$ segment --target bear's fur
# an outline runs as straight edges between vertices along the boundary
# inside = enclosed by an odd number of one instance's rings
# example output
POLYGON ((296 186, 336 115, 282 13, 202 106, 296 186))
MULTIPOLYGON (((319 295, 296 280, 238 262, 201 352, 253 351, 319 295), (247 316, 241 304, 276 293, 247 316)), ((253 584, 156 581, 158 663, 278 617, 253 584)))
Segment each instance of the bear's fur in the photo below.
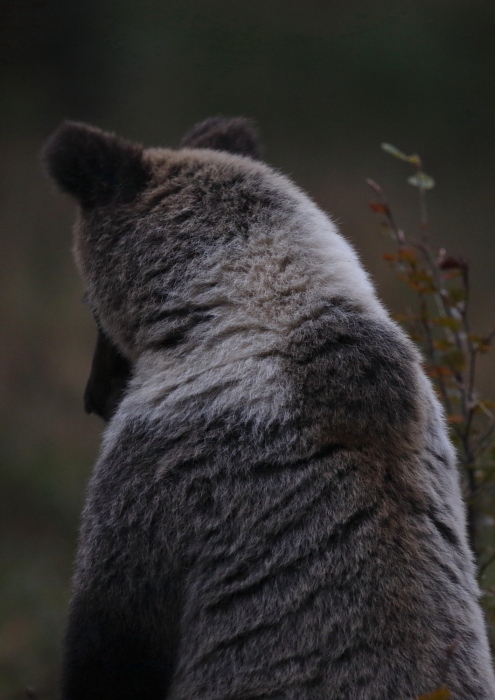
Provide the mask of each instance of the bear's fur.
POLYGON ((494 700, 495 687, 454 460, 441 408, 422 369, 418 353, 382 307, 354 252, 329 219, 290 180, 259 161, 260 150, 250 123, 216 118, 193 128, 180 150, 142 147, 83 124, 63 123, 44 149, 48 172, 81 206, 75 230, 75 257, 87 289, 87 298, 107 345, 105 357, 117 357, 118 390, 112 395, 112 361, 96 366, 88 406, 110 419, 92 478, 83 517, 63 664, 63 700, 165 699, 194 700, 408 700, 445 684, 455 700, 494 700))

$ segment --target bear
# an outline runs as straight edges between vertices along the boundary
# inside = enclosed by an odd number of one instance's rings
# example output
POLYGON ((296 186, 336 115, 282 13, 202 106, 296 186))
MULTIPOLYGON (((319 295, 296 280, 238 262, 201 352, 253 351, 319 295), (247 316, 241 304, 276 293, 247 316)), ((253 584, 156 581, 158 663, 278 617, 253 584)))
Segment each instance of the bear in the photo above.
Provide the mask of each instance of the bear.
POLYGON ((422 367, 420 354, 383 307, 355 252, 328 217, 292 181, 262 161, 258 137, 250 120, 216 117, 193 127, 178 148, 148 148, 83 123, 65 122, 48 138, 43 157, 48 176, 78 203, 73 250, 99 334, 85 405, 108 420, 84 505, 62 665, 62 700, 255 700, 408 700, 446 686, 454 700, 494 700, 495 684, 453 451, 441 406, 422 367))

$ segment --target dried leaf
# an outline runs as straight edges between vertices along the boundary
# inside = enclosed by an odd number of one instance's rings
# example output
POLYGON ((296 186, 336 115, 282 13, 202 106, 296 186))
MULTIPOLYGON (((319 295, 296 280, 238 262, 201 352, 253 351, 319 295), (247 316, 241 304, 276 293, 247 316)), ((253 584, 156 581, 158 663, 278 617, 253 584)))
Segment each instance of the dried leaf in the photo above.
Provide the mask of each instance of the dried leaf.
POLYGON ((484 354, 490 352, 492 349, 491 341, 487 343, 483 343, 481 344, 477 347, 477 351, 484 354))
POLYGON ((445 272, 444 271, 441 275, 441 279, 444 280, 448 280, 458 278, 462 273, 460 269, 452 269, 445 272))
POLYGON ((390 215, 390 211, 388 205, 385 204, 380 202, 370 202, 368 206, 373 212, 378 213, 382 213, 386 215, 390 215))
POLYGON ((418 293, 423 294, 432 294, 436 291, 434 287, 426 285, 412 281, 413 282, 409 282, 409 285, 412 290, 418 293))
POLYGON ((445 339, 439 339, 433 341, 433 345, 434 349, 441 351, 446 351, 452 348, 453 347, 453 343, 445 339))
POLYGON ((419 188, 426 190, 431 189, 435 186, 435 182, 433 178, 421 171, 419 171, 408 178, 407 182, 412 185, 419 188))
POLYGON ((397 261, 397 257, 395 254, 389 253, 385 253, 381 255, 383 259, 388 262, 395 262, 397 261))
POLYGON ((450 256, 443 259, 441 263, 439 263, 439 268, 443 270, 451 270, 455 269, 462 270, 467 270, 468 266, 467 262, 463 258, 459 257, 450 256))
POLYGON ((399 279, 405 282, 416 292, 423 294, 430 294, 436 292, 436 288, 433 280, 430 274, 426 271, 414 269, 397 275, 399 279))
POLYGON ((399 248, 397 255, 398 259, 405 262, 412 264, 417 262, 417 258, 416 251, 411 247, 404 246, 399 248))
POLYGON ((472 338, 474 346, 477 351, 481 353, 486 353, 492 350, 493 344, 493 340, 491 336, 485 337, 479 337, 473 336, 472 338))
POLYGON ((448 423, 453 424, 458 424, 464 422, 463 416, 452 414, 451 415, 447 415, 447 419, 448 423))
POLYGON ((431 323, 438 326, 446 327, 454 331, 459 330, 460 326, 460 322, 458 320, 448 317, 439 317, 437 318, 432 318, 431 323))
POLYGON ((489 352, 492 348, 492 341, 490 338, 486 338, 478 335, 472 334, 468 334, 467 337, 472 344, 474 350, 483 353, 489 352))
POLYGON ((442 365, 433 366, 428 368, 427 372, 429 376, 433 378, 437 378, 451 376, 453 372, 449 368, 442 365))

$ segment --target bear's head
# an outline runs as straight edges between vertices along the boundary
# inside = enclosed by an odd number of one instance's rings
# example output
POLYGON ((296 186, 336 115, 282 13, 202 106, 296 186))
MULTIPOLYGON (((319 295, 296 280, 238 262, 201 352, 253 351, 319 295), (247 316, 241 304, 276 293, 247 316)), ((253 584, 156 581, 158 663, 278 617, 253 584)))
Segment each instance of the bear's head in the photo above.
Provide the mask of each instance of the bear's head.
POLYGON ((225 380, 228 366, 246 386, 235 396, 240 396, 256 383, 258 394, 271 385, 258 360, 264 357, 267 371, 272 371, 267 358, 285 358, 288 339, 305 344, 305 322, 322 314, 328 305, 349 307, 381 317, 385 314, 356 255, 327 216, 287 178, 259 160, 259 148, 254 129, 247 120, 215 118, 196 126, 186 135, 179 149, 147 148, 86 125, 72 122, 63 124, 48 141, 44 153, 46 168, 60 188, 76 198, 80 208, 75 230, 75 257, 86 287, 86 296, 100 331, 85 398, 86 408, 108 418, 119 402, 127 379, 134 374, 126 406, 141 396, 139 388, 145 386, 174 400, 180 386, 192 402, 189 382, 194 374, 211 383, 222 373, 225 380), (240 365, 248 358, 257 359, 251 373, 240 365))
POLYGON ((112 416, 123 394, 137 356, 149 345, 172 345, 178 343, 191 327, 209 316, 209 304, 180 298, 180 283, 190 274, 195 258, 207 255, 215 246, 215 238, 226 239, 242 231, 242 223, 234 210, 240 204, 244 211, 255 206, 251 193, 242 195, 242 180, 250 174, 249 162, 239 166, 240 158, 213 157, 195 149, 206 149, 242 157, 248 162, 261 157, 256 129, 248 119, 215 117, 197 124, 182 139, 180 150, 149 149, 83 123, 65 122, 53 134, 42 151, 46 170, 59 187, 77 200, 81 210, 75 232, 75 256, 87 288, 86 295, 98 326, 98 335, 90 374, 84 396, 85 409, 107 420, 112 416), (219 169, 228 182, 227 188, 217 185, 219 169), (228 192, 234 185, 237 195, 229 198, 228 192))

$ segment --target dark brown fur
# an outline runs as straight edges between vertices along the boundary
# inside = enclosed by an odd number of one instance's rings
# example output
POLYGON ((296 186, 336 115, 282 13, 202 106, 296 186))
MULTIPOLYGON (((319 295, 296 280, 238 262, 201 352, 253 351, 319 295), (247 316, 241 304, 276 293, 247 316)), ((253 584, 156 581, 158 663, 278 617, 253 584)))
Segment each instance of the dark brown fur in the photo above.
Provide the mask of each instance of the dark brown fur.
MULTIPOLYGON (((445 684, 455 700, 495 700, 494 682, 452 449, 448 441, 442 413, 414 348, 381 307, 353 252, 319 210, 290 181, 252 158, 210 150, 216 121, 193 130, 185 150, 142 149, 80 124, 55 134, 47 154, 50 172, 83 206, 76 232, 76 257, 87 286, 88 300, 104 333, 133 373, 111 419, 89 487, 83 518, 63 665, 63 700, 255 700, 409 700, 445 684), (123 190, 135 192, 132 200, 121 197, 123 190), (70 164, 78 164, 78 174, 70 177, 70 164), (121 181, 130 172, 130 189, 121 181)), ((239 122, 232 123, 232 143, 239 143, 239 122)), ((222 120, 220 134, 229 133, 228 123, 222 120)))

